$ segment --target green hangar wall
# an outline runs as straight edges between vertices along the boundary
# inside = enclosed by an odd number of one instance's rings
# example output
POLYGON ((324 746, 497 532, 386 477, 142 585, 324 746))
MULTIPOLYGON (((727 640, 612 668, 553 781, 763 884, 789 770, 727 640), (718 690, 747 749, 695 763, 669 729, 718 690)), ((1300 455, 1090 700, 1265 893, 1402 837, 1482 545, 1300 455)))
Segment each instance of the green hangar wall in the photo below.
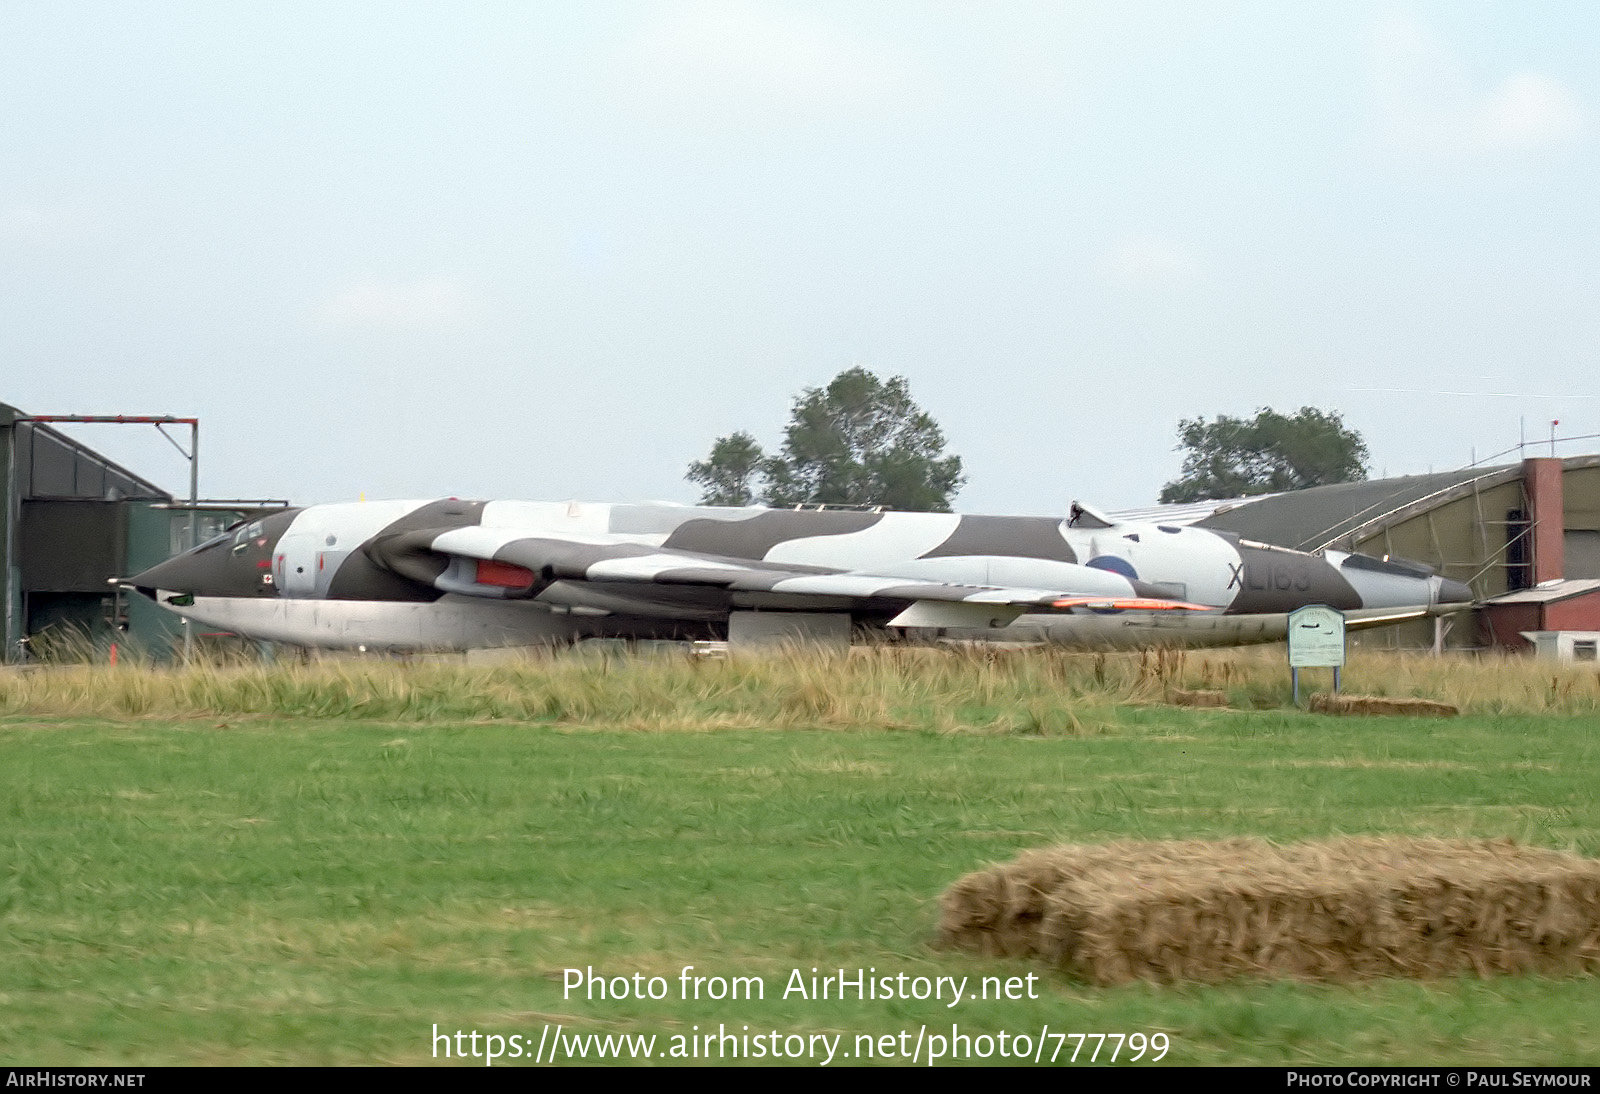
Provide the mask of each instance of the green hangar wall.
MULTIPOLYGON (((15 407, 0 403, 0 612, 3 641, 0 658, 9 663, 29 658, 31 651, 52 643, 87 644, 104 649, 113 641, 128 642, 162 656, 170 650, 182 627, 173 615, 116 586, 113 580, 153 566, 174 554, 188 541, 189 512, 165 507, 175 502, 171 494, 46 424, 32 421, 15 407)), ((235 518, 233 514, 202 513, 197 516, 201 536, 235 518)))

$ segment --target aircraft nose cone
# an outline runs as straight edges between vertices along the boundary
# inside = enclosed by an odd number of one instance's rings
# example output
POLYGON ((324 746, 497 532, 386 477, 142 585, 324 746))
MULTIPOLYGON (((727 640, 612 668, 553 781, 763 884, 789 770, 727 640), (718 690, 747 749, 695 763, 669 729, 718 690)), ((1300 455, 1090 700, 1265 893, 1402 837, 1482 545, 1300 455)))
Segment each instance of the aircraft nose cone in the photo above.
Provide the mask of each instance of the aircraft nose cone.
POLYGON ((1470 603, 1475 599, 1472 589, 1465 583, 1449 579, 1441 579, 1436 599, 1436 603, 1470 603))
POLYGON ((246 525, 242 522, 235 529, 144 571, 127 580, 141 591, 158 590, 193 596, 234 598, 277 595, 269 578, 272 552, 281 537, 300 509, 282 510, 246 525))
POLYGON ((127 579, 129 583, 135 586, 141 593, 154 598, 154 590, 169 590, 183 592, 193 592, 196 586, 204 577, 205 566, 197 564, 191 554, 184 554, 168 560, 127 579))

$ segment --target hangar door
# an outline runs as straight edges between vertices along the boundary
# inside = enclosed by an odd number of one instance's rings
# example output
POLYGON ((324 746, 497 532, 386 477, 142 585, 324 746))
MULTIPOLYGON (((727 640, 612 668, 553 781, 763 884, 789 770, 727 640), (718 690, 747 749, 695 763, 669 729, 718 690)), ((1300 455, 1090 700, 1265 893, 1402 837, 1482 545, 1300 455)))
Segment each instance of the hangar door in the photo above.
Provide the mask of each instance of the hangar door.
POLYGON ((25 500, 21 505, 17 546, 26 633, 34 637, 59 626, 88 637, 99 635, 120 627, 120 599, 107 580, 121 575, 126 543, 127 506, 116 501, 62 499, 54 500, 25 500))
POLYGON ((30 592, 89 593, 106 594, 108 577, 120 576, 121 561, 125 556, 126 522, 125 505, 114 501, 88 500, 31 500, 22 502, 18 533, 18 554, 23 590, 30 592))

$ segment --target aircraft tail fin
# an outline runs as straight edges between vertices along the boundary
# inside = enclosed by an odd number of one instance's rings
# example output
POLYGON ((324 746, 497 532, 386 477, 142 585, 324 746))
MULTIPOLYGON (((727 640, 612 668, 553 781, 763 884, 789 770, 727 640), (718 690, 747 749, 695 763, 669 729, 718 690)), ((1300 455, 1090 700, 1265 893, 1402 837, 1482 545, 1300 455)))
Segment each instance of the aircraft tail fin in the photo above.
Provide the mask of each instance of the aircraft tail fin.
POLYGON ((1074 500, 1069 509, 1068 526, 1074 528, 1091 529, 1115 527, 1118 522, 1096 508, 1074 500))

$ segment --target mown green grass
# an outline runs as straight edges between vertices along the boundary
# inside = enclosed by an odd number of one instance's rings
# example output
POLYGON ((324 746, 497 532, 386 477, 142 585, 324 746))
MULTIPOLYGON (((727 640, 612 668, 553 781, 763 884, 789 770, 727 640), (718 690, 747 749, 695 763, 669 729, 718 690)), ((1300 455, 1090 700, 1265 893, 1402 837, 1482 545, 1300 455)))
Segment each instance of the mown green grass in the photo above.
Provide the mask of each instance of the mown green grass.
MULTIPOLYGON (((1459 719, 1325 718, 1282 709, 1242 712, 1105 704, 1088 727, 1037 730, 989 719, 975 731, 937 732, 934 712, 905 720, 923 727, 652 732, 587 725, 337 717, 81 719, 15 711, 0 722, 0 1060, 32 1064, 431 1062, 431 1027, 537 1036, 545 1021, 585 1032, 690 1033, 693 1026, 847 1035, 929 1030, 1167 1032, 1170 1063, 1596 1063, 1600 1000, 1593 978, 1092 988, 1035 966, 932 949, 938 893, 962 873, 1047 842, 1250 835, 1289 840, 1355 833, 1513 837, 1538 845, 1600 855, 1597 723, 1586 714, 1470 714, 1459 719), (962 1004, 779 999, 792 968, 960 976, 1043 974, 1040 999, 962 1004), (661 1003, 562 998, 561 969, 592 966, 607 975, 665 975, 674 993, 661 1003), (705 975, 762 975, 766 1000, 688 1003, 675 998, 682 965, 705 975)), ((970 701, 979 712, 1005 708, 1003 689, 970 701)))

